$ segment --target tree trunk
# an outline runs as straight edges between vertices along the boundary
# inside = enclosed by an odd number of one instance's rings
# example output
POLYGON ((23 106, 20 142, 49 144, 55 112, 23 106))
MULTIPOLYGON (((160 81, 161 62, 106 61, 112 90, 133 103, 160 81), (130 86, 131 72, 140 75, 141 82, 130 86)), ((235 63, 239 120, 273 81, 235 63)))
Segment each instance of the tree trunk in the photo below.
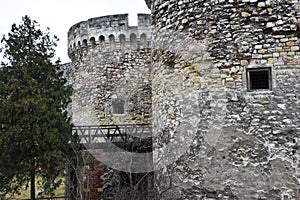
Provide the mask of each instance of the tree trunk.
POLYGON ((135 191, 134 190, 134 186, 132 174, 133 173, 129 172, 130 184, 130 199, 133 200, 135 199, 133 199, 135 191))
POLYGON ((35 200, 35 171, 34 167, 33 167, 30 173, 30 183, 31 181, 30 186, 31 184, 30 190, 31 200, 35 200))

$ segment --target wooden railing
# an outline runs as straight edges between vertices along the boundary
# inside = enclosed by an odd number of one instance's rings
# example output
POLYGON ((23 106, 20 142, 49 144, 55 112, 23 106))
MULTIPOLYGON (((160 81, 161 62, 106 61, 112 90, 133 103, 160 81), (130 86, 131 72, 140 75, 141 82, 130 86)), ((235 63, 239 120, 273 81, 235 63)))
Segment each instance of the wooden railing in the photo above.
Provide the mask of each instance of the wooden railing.
POLYGON ((77 126, 73 127, 73 134, 77 134, 80 140, 80 143, 85 145, 87 146, 91 146, 95 144, 111 142, 129 142, 133 140, 135 138, 147 138, 152 136, 152 129, 151 125, 147 124, 122 124, 118 125, 106 125, 84 126, 77 126))

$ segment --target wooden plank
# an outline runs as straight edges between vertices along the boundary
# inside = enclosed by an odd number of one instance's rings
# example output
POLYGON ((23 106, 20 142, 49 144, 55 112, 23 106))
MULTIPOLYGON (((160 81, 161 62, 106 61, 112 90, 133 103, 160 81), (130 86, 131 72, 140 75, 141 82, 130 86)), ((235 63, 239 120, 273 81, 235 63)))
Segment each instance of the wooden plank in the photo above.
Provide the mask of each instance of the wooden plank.
POLYGON ((77 133, 79 137, 82 144, 87 144, 85 145, 91 146, 96 143, 111 142, 129 142, 130 140, 134 141, 134 138, 138 138, 144 134, 151 136, 152 136, 152 129, 150 125, 151 124, 121 124, 119 125, 105 125, 83 126, 75 126, 73 129, 73 134, 77 133), (103 138, 103 140, 100 139, 103 138))

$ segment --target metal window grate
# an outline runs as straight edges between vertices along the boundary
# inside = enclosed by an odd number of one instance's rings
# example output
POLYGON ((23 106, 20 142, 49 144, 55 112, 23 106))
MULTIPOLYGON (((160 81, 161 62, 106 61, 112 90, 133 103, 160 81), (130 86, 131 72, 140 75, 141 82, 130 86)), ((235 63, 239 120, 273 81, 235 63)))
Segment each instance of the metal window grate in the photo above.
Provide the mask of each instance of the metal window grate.
POLYGON ((271 89, 271 72, 270 68, 258 68, 256 69, 248 69, 247 72, 248 86, 248 90, 267 90, 271 89))

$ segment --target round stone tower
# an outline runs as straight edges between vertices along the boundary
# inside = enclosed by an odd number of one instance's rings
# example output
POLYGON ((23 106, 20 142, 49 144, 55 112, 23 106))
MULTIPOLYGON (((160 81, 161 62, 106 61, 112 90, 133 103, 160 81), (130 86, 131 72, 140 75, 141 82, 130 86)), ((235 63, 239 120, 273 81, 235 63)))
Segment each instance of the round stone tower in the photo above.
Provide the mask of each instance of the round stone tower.
MULTIPOLYGON (((106 195, 116 198, 127 198, 128 194, 119 190, 127 191, 123 183, 122 177, 127 174, 111 169, 111 163, 115 164, 123 161, 111 156, 107 143, 113 146, 110 142, 105 143, 104 138, 98 137, 98 141, 96 135, 101 136, 101 133, 110 134, 114 134, 117 129, 120 137, 120 123, 124 126, 138 124, 146 124, 150 123, 151 108, 151 78, 150 74, 151 60, 151 40, 150 15, 146 14, 138 14, 138 26, 128 26, 128 14, 121 14, 94 18, 77 23, 70 28, 68 34, 68 54, 72 61, 73 80, 72 119, 74 124, 77 128, 82 126, 93 127, 84 132, 78 131, 78 134, 84 138, 80 142, 89 143, 84 137, 86 136, 90 138, 90 143, 96 146, 98 142, 100 147, 97 149, 90 149, 89 144, 85 145, 87 150, 82 149, 82 154, 84 161, 84 166, 80 169, 76 169, 76 173, 79 173, 78 178, 80 179, 72 196, 67 192, 68 198, 73 199, 85 199, 96 200, 106 195), (106 127, 115 127, 111 131, 106 127), (106 163, 103 159, 109 160, 106 163), (100 129, 98 125, 102 125, 100 129)), ((135 189, 139 196, 147 196, 147 190, 135 189)), ((68 180, 68 184, 73 184, 73 173, 70 169, 68 180)), ((139 187, 146 185, 150 185, 144 175, 139 175, 144 178, 139 187)), ((131 134, 122 130, 122 134, 131 134)), ((75 187, 71 185, 69 187, 71 191, 75 187)), ((121 155, 121 152, 115 153, 121 155)))
POLYGON ((71 27, 68 33, 68 54, 72 61, 73 67, 73 90, 73 120, 76 125, 116 124, 125 123, 149 123, 151 108, 150 46, 151 38, 150 19, 150 15, 146 14, 138 14, 138 26, 128 26, 128 14, 122 14, 93 18, 76 24, 71 27))
POLYGON ((156 163, 155 182, 160 199, 242 199, 246 200, 259 199, 299 199, 300 171, 300 152, 299 148, 300 136, 300 52, 299 47, 300 41, 299 30, 300 14, 297 0, 165 0, 145 0, 152 13, 153 39, 152 100, 154 136, 154 163, 156 163))

